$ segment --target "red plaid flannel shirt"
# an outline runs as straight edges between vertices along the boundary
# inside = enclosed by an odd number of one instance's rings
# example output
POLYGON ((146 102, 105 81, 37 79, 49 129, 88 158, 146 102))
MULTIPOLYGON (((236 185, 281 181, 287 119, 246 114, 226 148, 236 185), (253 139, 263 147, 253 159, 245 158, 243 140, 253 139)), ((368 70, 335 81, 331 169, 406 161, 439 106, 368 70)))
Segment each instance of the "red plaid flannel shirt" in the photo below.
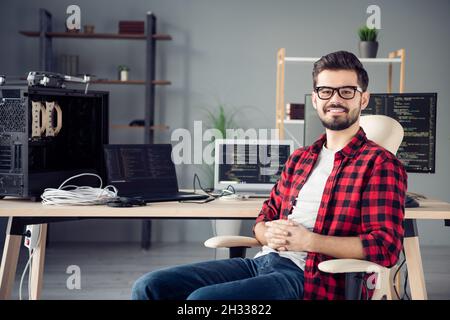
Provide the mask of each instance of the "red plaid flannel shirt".
MULTIPOLYGON (((313 232, 324 235, 335 236, 357 236, 361 239, 366 260, 388 267, 395 265, 403 244, 403 232, 404 202, 407 185, 407 174, 402 164, 393 154, 367 138, 364 131, 362 127, 346 146, 335 154, 334 167, 326 183, 313 232)), ((280 178, 273 188, 269 199, 265 201, 256 222, 286 219, 290 213, 300 190, 311 172, 327 136, 323 134, 313 145, 296 149, 286 162, 285 167, 280 178)), ((307 256, 304 274, 304 299, 344 299, 345 276, 341 274, 332 274, 321 272, 318 268, 318 263, 335 258, 310 251, 307 256)))

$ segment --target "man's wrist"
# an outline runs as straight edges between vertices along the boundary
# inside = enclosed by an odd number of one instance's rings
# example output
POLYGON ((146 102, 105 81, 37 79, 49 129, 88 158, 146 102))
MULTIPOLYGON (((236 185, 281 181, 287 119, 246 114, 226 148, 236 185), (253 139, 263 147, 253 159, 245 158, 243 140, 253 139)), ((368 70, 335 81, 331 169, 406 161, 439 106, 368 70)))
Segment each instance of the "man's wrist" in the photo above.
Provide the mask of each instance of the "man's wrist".
POLYGON ((257 223, 254 229, 255 233, 255 239, 262 245, 266 245, 267 243, 267 242, 264 235, 266 229, 264 220, 263 222, 262 220, 261 222, 257 223))
POLYGON ((320 240, 320 235, 315 233, 311 231, 309 234, 308 238, 306 251, 311 252, 318 252, 317 245, 320 240))

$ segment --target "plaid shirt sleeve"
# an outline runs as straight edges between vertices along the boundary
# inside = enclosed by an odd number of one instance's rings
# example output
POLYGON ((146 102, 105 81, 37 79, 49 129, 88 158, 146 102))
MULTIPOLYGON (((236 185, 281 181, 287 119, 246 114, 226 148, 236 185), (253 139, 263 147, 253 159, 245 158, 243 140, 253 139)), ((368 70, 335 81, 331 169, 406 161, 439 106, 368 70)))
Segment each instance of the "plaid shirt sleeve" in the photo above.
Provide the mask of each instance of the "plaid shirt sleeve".
POLYGON ((404 230, 403 228, 404 208, 404 203, 407 186, 407 175, 401 162, 394 157, 390 158, 384 158, 374 164, 374 168, 366 186, 362 194, 361 211, 361 220, 362 232, 360 235, 366 260, 388 267, 395 265, 402 247, 404 230))
POLYGON ((274 186, 271 191, 269 199, 264 202, 261 210, 256 220, 253 229, 254 233, 254 228, 259 222, 264 221, 269 221, 276 220, 280 218, 280 214, 283 195, 285 194, 288 189, 288 176, 291 175, 294 170, 295 164, 298 159, 300 150, 298 148, 288 159, 285 164, 282 172, 280 178, 274 186))

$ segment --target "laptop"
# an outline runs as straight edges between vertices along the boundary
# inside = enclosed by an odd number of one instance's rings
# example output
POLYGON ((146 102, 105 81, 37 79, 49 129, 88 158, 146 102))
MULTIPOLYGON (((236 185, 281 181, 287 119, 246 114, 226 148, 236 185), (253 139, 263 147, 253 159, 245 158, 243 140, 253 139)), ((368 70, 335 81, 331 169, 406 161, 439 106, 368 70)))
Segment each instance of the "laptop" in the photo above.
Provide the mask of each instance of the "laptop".
POLYGON ((230 189, 234 190, 236 194, 240 194, 252 197, 269 197, 271 190, 279 178, 286 162, 288 158, 293 151, 293 140, 255 140, 247 139, 243 140, 237 139, 215 139, 214 185, 214 192, 219 195, 223 189, 230 189))
POLYGON ((106 171, 108 183, 115 186, 118 190, 118 195, 122 197, 131 197, 141 199, 147 203, 155 202, 176 201, 197 200, 208 199, 207 195, 179 191, 175 167, 171 157, 172 148, 171 144, 116 144, 104 146, 106 166, 106 171))

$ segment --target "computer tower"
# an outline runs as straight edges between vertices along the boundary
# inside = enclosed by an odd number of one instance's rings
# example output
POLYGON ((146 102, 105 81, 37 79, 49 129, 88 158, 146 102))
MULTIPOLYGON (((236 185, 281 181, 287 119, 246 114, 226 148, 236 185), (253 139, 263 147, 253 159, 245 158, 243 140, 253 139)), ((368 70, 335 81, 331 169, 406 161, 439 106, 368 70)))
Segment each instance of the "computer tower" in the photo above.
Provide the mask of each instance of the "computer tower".
MULTIPOLYGON (((0 90, 0 198, 11 196, 38 200, 45 188, 57 188, 63 181, 72 176, 83 172, 96 173, 105 181, 103 145, 108 143, 108 105, 109 93, 102 91, 90 91, 86 93, 82 90, 55 88, 19 86, 2 86, 0 90)), ((98 182, 90 177, 89 184, 98 186, 98 182)), ((74 185, 82 181, 73 181, 74 185)))

